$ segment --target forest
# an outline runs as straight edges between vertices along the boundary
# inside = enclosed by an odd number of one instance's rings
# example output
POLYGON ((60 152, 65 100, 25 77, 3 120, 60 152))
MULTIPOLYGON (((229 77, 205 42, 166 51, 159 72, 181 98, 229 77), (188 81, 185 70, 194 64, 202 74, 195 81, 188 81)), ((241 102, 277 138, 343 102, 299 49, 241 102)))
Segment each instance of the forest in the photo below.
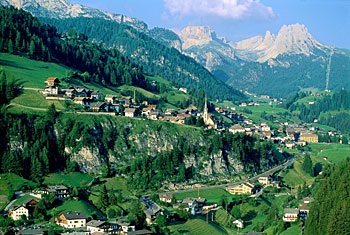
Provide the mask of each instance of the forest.
MULTIPOLYGON (((235 101, 245 99, 245 96, 237 90, 229 86, 219 79, 215 77, 207 70, 193 59, 182 54, 175 49, 163 45, 144 33, 138 31, 124 24, 119 24, 115 22, 97 18, 81 18, 53 19, 41 18, 41 21, 54 26, 61 32, 66 32, 73 28, 79 33, 82 33, 92 40, 97 43, 102 43, 107 47, 116 48, 124 54, 130 57, 132 61, 142 66, 148 74, 160 76, 170 81, 174 79, 182 86, 190 89, 194 88, 197 90, 203 88, 210 98, 215 99, 235 101)), ((151 32, 157 34, 157 30, 151 32)))

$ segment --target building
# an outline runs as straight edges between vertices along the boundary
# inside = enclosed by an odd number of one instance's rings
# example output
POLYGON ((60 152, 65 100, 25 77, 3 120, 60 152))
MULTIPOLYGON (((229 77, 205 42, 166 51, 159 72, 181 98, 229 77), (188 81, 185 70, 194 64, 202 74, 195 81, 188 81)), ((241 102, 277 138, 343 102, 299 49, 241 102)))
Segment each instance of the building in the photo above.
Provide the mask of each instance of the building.
POLYGON ((285 208, 284 210, 283 221, 286 222, 295 222, 298 218, 299 213, 299 209, 297 208, 285 208))
POLYGON ((76 228, 85 227, 87 218, 86 214, 82 212, 65 212, 67 213, 62 213, 57 217, 55 217, 55 221, 57 225, 66 228, 76 228))
POLYGON ((108 110, 108 105, 104 102, 93 102, 92 104, 91 102, 90 108, 92 111, 97 112, 107 112, 108 110))
POLYGON ((69 192, 67 187, 63 185, 56 185, 52 186, 47 186, 44 192, 45 193, 54 193, 56 198, 59 199, 61 199, 69 197, 69 192))
POLYGON ((314 198, 310 197, 306 197, 302 199, 303 201, 303 203, 308 204, 314 201, 314 198))
POLYGON ((94 99, 99 100, 102 98, 102 95, 99 91, 95 90, 96 91, 92 91, 90 95, 90 98, 94 99))
POLYGON ((203 115, 203 120, 205 125, 210 126, 215 126, 215 123, 211 116, 211 114, 210 116, 208 112, 207 101, 207 95, 205 98, 205 105, 203 115))
POLYGON ((145 230, 140 230, 130 231, 125 234, 127 235, 149 235, 153 234, 153 232, 143 229, 145 230))
POLYGON ((149 196, 142 196, 141 198, 140 196, 140 201, 144 203, 146 208, 144 211, 144 212, 146 216, 146 221, 148 225, 152 224, 153 222, 156 218, 158 214, 163 214, 163 211, 161 207, 157 204, 151 200, 149 196))
POLYGON ((29 216, 29 209, 22 205, 15 205, 11 207, 10 207, 8 211, 9 216, 14 220, 20 220, 24 215, 27 219, 29 216))
POLYGON ((244 221, 240 219, 236 219, 238 220, 233 221, 233 224, 238 228, 242 228, 243 230, 244 226, 244 221))
POLYGON ((117 104, 117 96, 115 95, 107 94, 105 97, 105 101, 108 103, 113 104, 117 104))
POLYGON ((185 93, 189 92, 188 91, 187 88, 179 88, 179 91, 181 91, 185 93))
POLYGON ((111 224, 106 221, 92 220, 86 224, 87 229, 90 233, 99 232, 108 232, 112 230, 113 230, 111 224))
POLYGON ((309 213, 310 207, 307 203, 301 203, 299 206, 299 213, 300 217, 307 217, 308 213, 309 213))
POLYGON ((79 104, 83 106, 85 106, 89 107, 91 105, 92 99, 87 98, 83 97, 75 97, 73 100, 74 103, 79 104))
POLYGON ((58 86, 47 86, 43 89, 45 90, 42 92, 44 95, 58 95, 59 91, 59 90, 58 86))
POLYGON ((50 77, 44 82, 48 85, 46 86, 58 86, 60 82, 58 78, 56 77, 50 77))
POLYGON ((128 232, 135 231, 135 227, 134 225, 130 225, 130 223, 128 223, 124 220, 126 219, 121 219, 116 222, 119 227, 118 230, 119 233, 117 234, 128 234, 128 232))
POLYGON ((306 141, 308 143, 318 143, 318 135, 315 134, 305 133, 306 134, 302 133, 299 138, 300 141, 306 141))
POLYGON ((271 180, 270 177, 259 177, 258 182, 263 185, 267 185, 270 184, 271 180))
POLYGON ((293 149, 295 147, 295 143, 293 142, 286 142, 285 146, 286 144, 286 148, 291 149, 293 149))
POLYGON ((171 193, 162 193, 160 194, 159 195, 159 200, 163 202, 171 203, 171 202, 173 198, 173 194, 171 193))
POLYGON ((263 132, 270 132, 271 129, 270 126, 266 125, 262 125, 262 127, 261 128, 263 132))
POLYGON ((239 133, 243 133, 245 132, 245 128, 244 128, 240 125, 238 124, 237 124, 233 125, 233 126, 229 128, 229 132, 233 133, 234 134, 239 133))
POLYGON ((126 108, 124 112, 126 117, 134 117, 135 115, 135 110, 136 112, 135 108, 126 108))
POLYGON ((248 182, 235 186, 225 189, 230 193, 233 194, 253 194, 253 193, 255 186, 253 183, 248 182))

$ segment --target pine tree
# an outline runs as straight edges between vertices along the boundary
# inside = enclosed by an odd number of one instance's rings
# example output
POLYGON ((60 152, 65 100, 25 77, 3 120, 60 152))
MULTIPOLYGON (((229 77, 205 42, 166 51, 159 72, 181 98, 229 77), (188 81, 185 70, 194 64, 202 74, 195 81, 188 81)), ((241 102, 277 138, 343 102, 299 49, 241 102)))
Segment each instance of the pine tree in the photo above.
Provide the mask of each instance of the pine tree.
POLYGON ((10 39, 8 43, 8 52, 11 54, 14 52, 13 43, 11 39, 10 39))
POLYGON ((100 188, 99 201, 99 205, 101 209, 101 210, 105 212, 109 205, 109 201, 107 189, 105 184, 103 184, 100 188))
POLYGON ((302 169, 311 176, 313 176, 313 172, 312 161, 309 155, 306 155, 304 158, 304 163, 303 161, 302 169))
POLYGON ((29 50, 29 54, 30 56, 34 56, 36 51, 36 47, 34 42, 32 39, 30 42, 29 50))

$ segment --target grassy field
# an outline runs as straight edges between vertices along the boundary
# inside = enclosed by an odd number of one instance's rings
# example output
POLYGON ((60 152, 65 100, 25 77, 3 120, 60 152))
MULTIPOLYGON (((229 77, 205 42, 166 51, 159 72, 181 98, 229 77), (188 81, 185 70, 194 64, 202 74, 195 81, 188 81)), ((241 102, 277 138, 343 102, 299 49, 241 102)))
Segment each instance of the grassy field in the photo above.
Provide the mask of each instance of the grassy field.
POLYGON ((31 60, 27 58, 19 56, 7 54, 8 53, 0 53, 0 70, 4 70, 8 78, 12 77, 19 81, 21 85, 27 87, 42 88, 46 87, 44 81, 49 77, 65 77, 66 73, 70 68, 58 64, 39 61, 31 60))
POLYGON ((197 218, 195 219, 191 219, 189 220, 185 223, 174 225, 168 226, 169 229, 171 233, 177 232, 181 234, 192 235, 205 235, 228 234, 227 231, 226 231, 217 225, 212 223, 207 224, 203 219, 197 218))
POLYGON ((58 214, 66 212, 83 212, 89 216, 90 216, 96 213, 99 217, 100 216, 103 214, 101 212, 88 202, 81 200, 77 200, 74 199, 70 200, 65 200, 62 205, 50 210, 49 213, 50 214, 57 216, 58 214))
POLYGON ((312 149, 312 154, 320 158, 327 157, 329 161, 335 164, 339 163, 340 162, 348 157, 350 157, 350 145, 332 144, 309 144, 312 149))
MULTIPOLYGON (((200 197, 202 198, 206 198, 208 203, 218 203, 221 197, 224 195, 228 198, 232 198, 234 196, 225 190, 221 188, 216 188, 214 189, 209 189, 201 190, 200 188, 200 197)), ((185 199, 183 198, 192 197, 197 198, 198 194, 197 190, 192 192, 177 193, 175 195, 176 199, 181 200, 185 199)))
MULTIPOLYGON (((112 190, 112 189, 116 191, 120 190, 122 194, 125 198, 129 197, 133 195, 133 193, 130 188, 125 179, 118 177, 114 177, 112 178, 104 178, 100 180, 101 182, 106 184, 107 191, 108 190, 112 190)), ((94 189, 98 189, 96 185, 94 188, 94 189)))
POLYGON ((23 204, 24 201, 28 199, 33 199, 37 200, 39 199, 29 195, 25 195, 19 198, 15 201, 14 205, 17 205, 15 204, 19 205, 23 204))
MULTIPOLYGON (((57 110, 61 110, 65 109, 64 101, 54 100, 46 100, 44 96, 40 93, 38 91, 32 90, 22 90, 20 95, 19 95, 10 102, 14 103, 19 104, 31 107, 42 108, 47 108, 52 104, 54 104, 57 110)), ((71 104, 73 104, 73 102, 69 101, 71 104)))
POLYGON ((49 175, 44 178, 44 182, 42 183, 49 185, 57 185, 61 184, 65 185, 69 187, 79 187, 81 183, 81 182, 85 181, 87 184, 91 182, 93 179, 94 178, 90 175, 82 173, 76 172, 72 172, 74 173, 64 174, 54 173, 49 175))

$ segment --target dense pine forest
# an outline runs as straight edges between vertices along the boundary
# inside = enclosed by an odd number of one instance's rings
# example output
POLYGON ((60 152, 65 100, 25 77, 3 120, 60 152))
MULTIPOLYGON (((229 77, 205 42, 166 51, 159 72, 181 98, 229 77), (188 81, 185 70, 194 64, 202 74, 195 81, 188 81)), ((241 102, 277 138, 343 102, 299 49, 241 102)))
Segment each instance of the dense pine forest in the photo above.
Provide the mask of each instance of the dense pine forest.
POLYGON ((97 43, 102 43, 107 47, 119 49, 123 54, 128 56, 136 63, 141 64, 147 73, 160 76, 170 81, 174 80, 181 85, 190 88, 198 89, 203 88, 210 98, 224 100, 240 100, 244 99, 244 95, 237 90, 230 87, 220 80, 216 78, 207 70, 193 59, 182 54, 174 48, 170 48, 159 43, 151 37, 128 26, 111 21, 97 18, 82 18, 52 19, 43 18, 42 21, 48 24, 55 26, 61 32, 66 32, 74 28, 77 32, 82 33, 97 43))
POLYGON ((350 233, 350 220, 349 216, 350 208, 350 202, 349 198, 350 192, 350 185, 349 181, 350 177, 350 160, 349 158, 331 169, 331 173, 327 173, 331 175, 325 179, 318 191, 315 200, 310 209, 310 214, 306 220, 305 233, 307 235, 339 234, 345 235, 350 233))
POLYGON ((64 35, 60 35, 53 26, 45 25, 28 13, 22 10, 18 10, 12 7, 8 8, 0 7, 0 51, 25 56, 34 59, 46 61, 50 61, 63 64, 81 71, 82 75, 79 78, 86 82, 93 81, 102 85, 119 86, 124 84, 140 86, 146 88, 151 86, 146 81, 143 73, 143 69, 130 61, 127 57, 121 55, 119 51, 115 49, 106 49, 103 47, 87 41, 87 37, 82 34, 77 34, 73 30, 64 35))
POLYGON ((322 124, 331 126, 345 133, 348 133, 350 129, 350 91, 341 90, 330 95, 324 97, 313 104, 307 106, 303 104, 294 104, 295 101, 302 98, 308 95, 305 93, 299 93, 289 98, 286 102, 285 107, 292 111, 299 110, 299 118, 304 121, 310 123, 317 119, 322 124))

